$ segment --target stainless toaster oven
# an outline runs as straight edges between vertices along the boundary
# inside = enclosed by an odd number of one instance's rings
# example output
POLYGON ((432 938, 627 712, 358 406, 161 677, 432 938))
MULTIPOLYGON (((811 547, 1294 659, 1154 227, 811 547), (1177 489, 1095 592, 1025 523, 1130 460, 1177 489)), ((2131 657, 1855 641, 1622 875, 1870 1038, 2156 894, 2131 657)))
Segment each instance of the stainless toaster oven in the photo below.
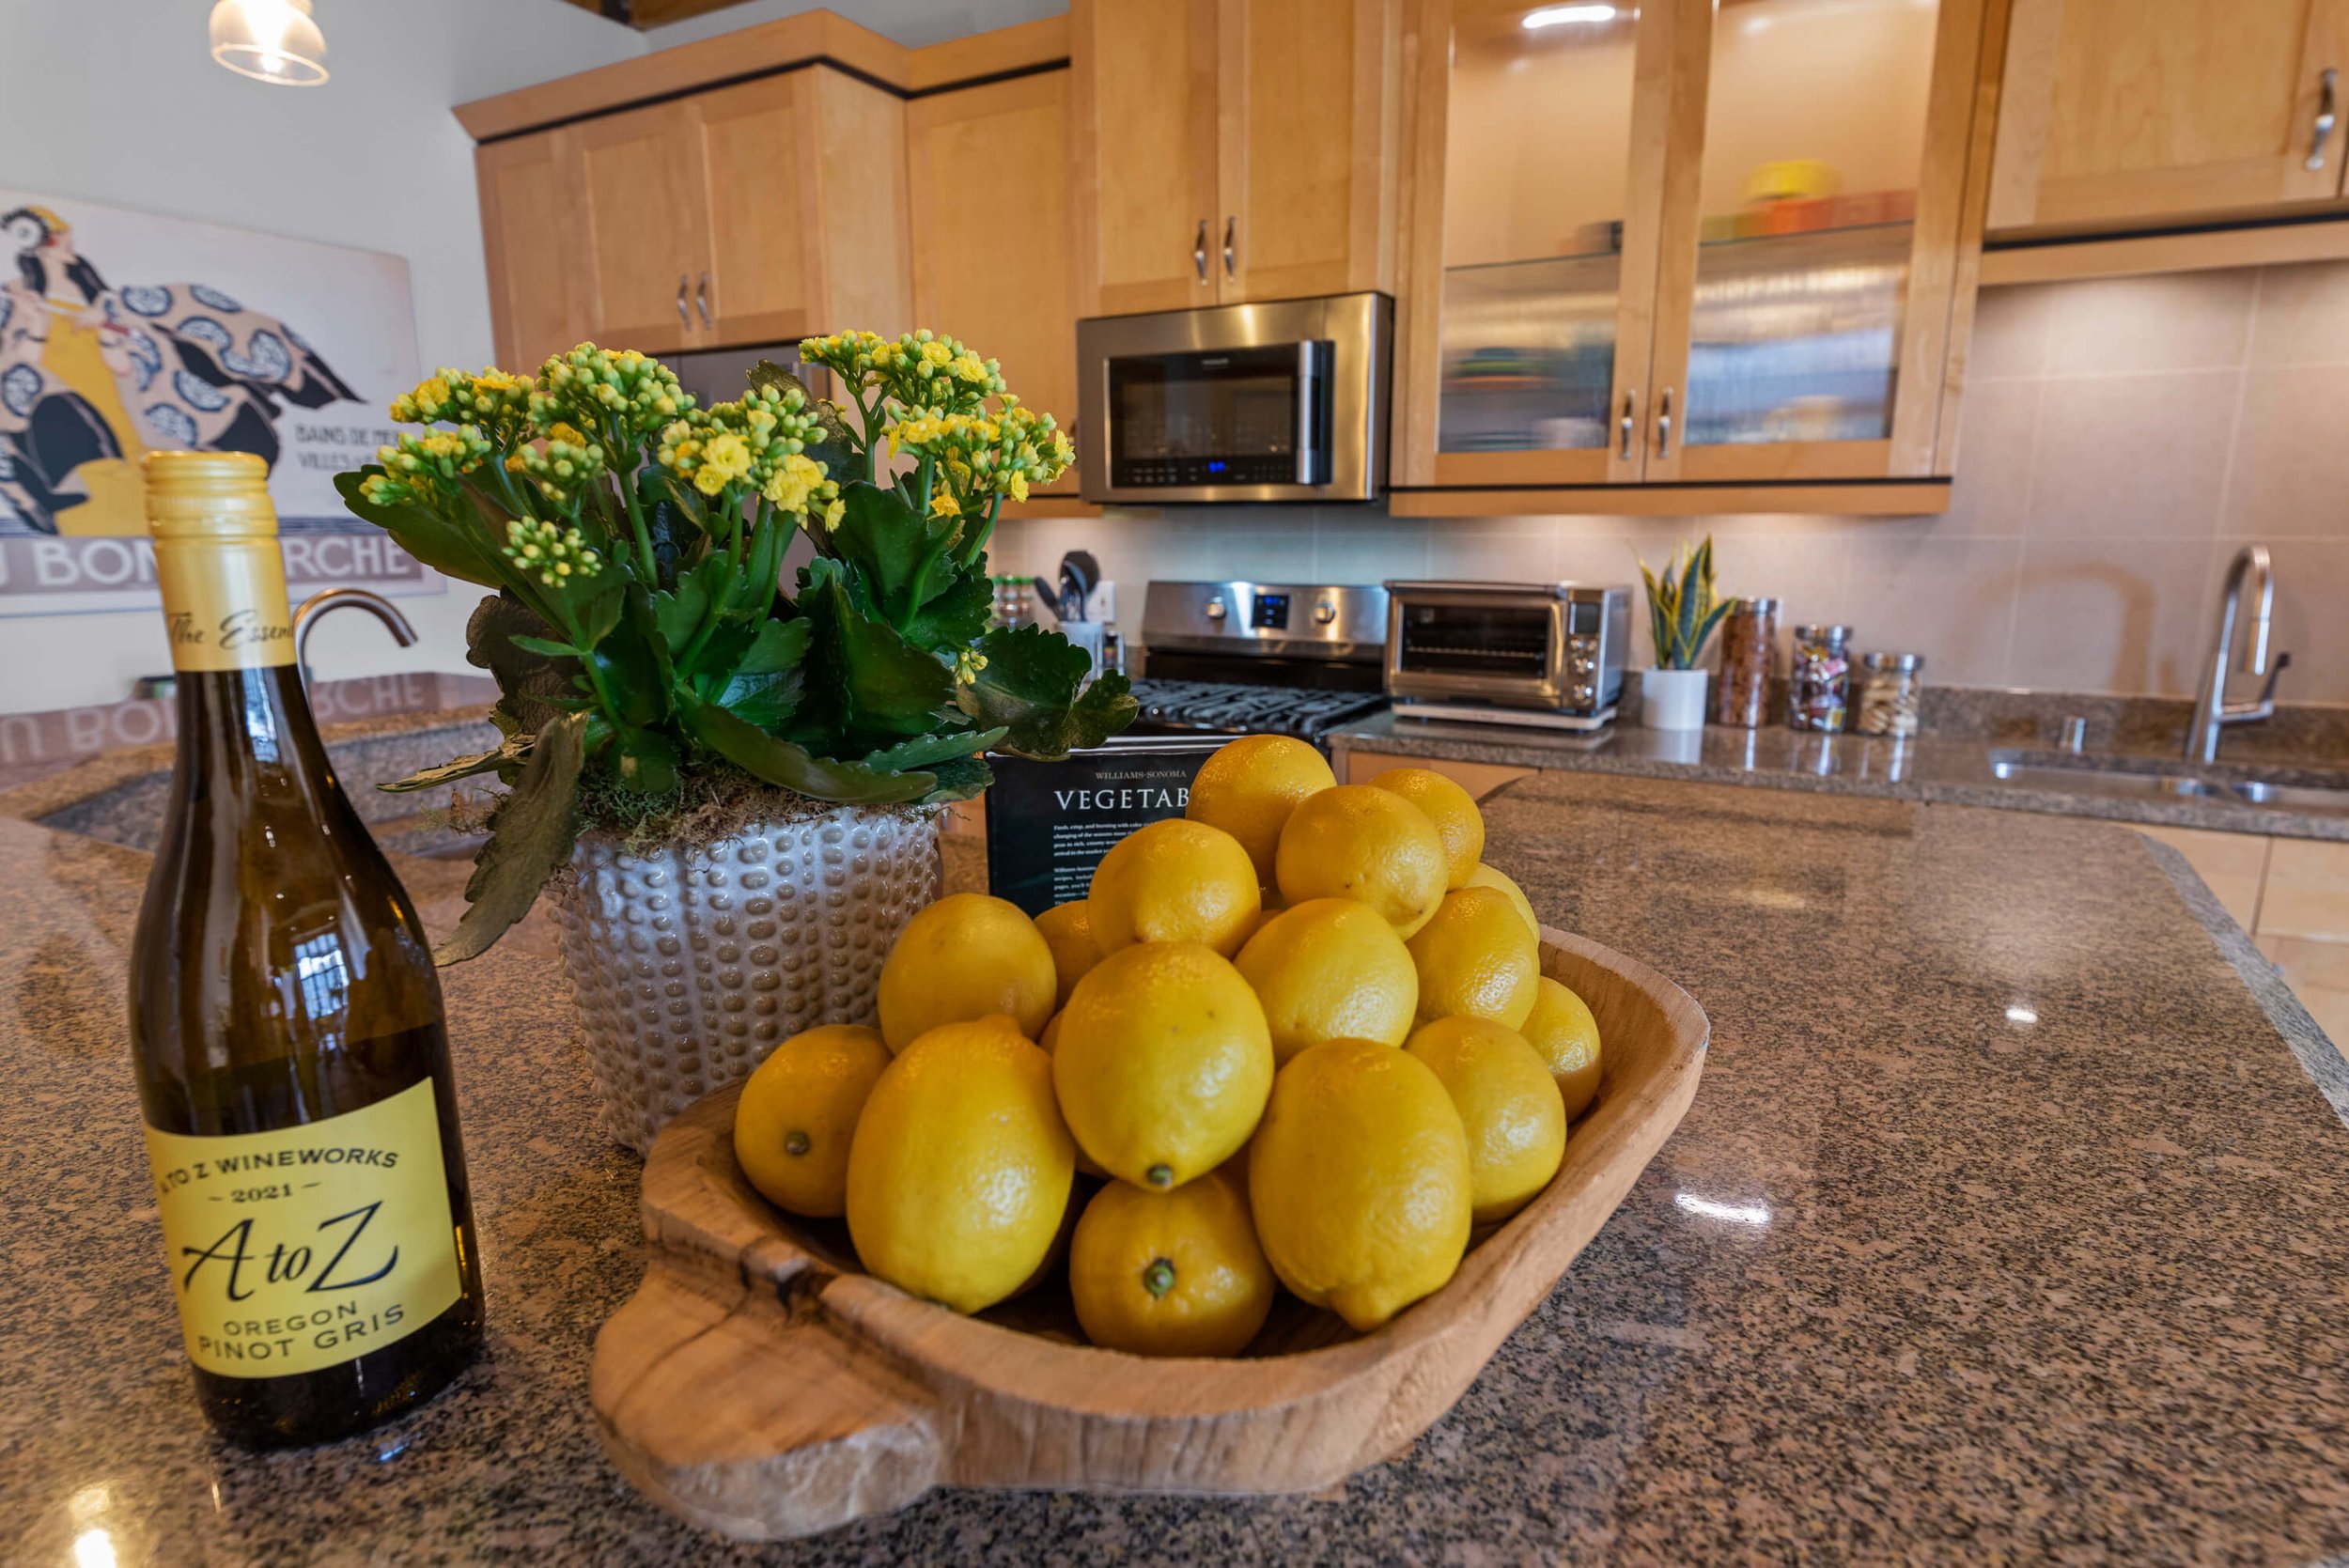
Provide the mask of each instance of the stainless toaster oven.
POLYGON ((1570 728, 1596 728, 1613 718, 1621 697, 1629 629, 1630 590, 1626 586, 1433 581, 1387 582, 1389 609, 1385 683, 1398 715, 1455 718, 1496 718, 1570 728))

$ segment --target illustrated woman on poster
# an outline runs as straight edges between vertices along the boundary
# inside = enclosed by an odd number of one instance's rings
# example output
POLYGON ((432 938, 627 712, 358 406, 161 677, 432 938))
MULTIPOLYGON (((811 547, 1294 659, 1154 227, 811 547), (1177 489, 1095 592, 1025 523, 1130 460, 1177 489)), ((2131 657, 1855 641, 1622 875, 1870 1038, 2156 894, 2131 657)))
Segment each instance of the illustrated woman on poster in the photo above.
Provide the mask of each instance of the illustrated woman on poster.
POLYGON ((289 327, 201 284, 110 288, 90 260, 77 254, 70 226, 47 208, 22 207, 0 215, 0 504, 43 534, 119 534, 143 528, 137 460, 147 448, 249 452, 273 465, 282 446, 274 426, 284 401, 308 410, 360 397, 289 327))

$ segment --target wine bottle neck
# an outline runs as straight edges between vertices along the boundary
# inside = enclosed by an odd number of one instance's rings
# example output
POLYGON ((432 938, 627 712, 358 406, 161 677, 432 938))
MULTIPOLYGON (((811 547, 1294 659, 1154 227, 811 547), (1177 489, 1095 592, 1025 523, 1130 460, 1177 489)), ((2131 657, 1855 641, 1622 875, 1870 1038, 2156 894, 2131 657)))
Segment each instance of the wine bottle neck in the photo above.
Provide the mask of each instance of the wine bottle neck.
POLYGON ((331 768, 301 681, 298 664, 286 664, 208 671, 180 670, 177 675, 178 757, 182 779, 248 780, 258 774, 288 773, 303 781, 304 792, 316 797, 334 788, 331 768))

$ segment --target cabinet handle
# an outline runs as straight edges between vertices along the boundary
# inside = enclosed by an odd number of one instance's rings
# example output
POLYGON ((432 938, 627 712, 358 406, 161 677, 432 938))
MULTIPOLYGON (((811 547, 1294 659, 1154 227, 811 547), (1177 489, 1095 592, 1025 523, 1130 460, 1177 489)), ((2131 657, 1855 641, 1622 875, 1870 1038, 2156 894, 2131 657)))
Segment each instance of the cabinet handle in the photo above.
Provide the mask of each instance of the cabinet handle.
POLYGON ((1221 253, 1224 272, 1227 279, 1235 277, 1236 251, 1236 216, 1228 215, 1223 235, 1221 253))
POLYGON ((1194 241, 1193 261, 1199 283, 1205 285, 1208 280, 1208 220, 1203 216, 1198 223, 1194 241))
POLYGON ((2338 70, 2327 67, 2321 72, 2319 108, 2313 122, 2310 149, 2304 165, 2310 172, 2324 169, 2326 146, 2337 123, 2337 91, 2338 70))
POLYGON ((1619 451, 1621 458, 1627 459, 1632 456, 1637 410, 1637 390, 1625 392, 1620 426, 1620 446, 1619 451))
POLYGON ((686 274, 680 274, 679 286, 677 296, 676 306, 681 324, 686 330, 690 331, 692 322, 689 306, 690 284, 686 274))
POLYGON ((712 325, 712 316, 708 301, 709 284, 709 274, 706 271, 701 273, 695 294, 695 303, 705 329, 712 325))
POLYGON ((1656 456, 1661 458, 1670 455, 1672 426, 1672 409, 1674 389, 1668 387, 1660 392, 1657 420, 1657 440, 1656 456))

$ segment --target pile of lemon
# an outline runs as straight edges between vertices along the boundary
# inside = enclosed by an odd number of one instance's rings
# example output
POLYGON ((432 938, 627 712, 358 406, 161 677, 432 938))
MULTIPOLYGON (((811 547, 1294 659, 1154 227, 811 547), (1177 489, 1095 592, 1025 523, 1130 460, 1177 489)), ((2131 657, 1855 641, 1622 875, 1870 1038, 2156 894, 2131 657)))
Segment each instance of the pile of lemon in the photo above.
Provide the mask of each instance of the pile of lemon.
POLYGON ((1221 748, 1196 775, 1186 815, 1136 830, 1101 860, 1087 897, 1031 919, 1006 901, 967 893, 941 899, 909 922, 879 976, 879 1028, 825 1025, 785 1041, 744 1086, 733 1137, 751 1184, 781 1207, 810 1218, 842 1217, 869 1272, 964 1313, 981 1311, 1045 1279, 1065 1250, 1077 1319, 1094 1343, 1154 1356, 1234 1356, 1258 1334, 1279 1286, 1367 1331, 1447 1282, 1477 1226, 1504 1219, 1537 1195, 1561 1167, 1569 1124, 1596 1094, 1600 1046, 1592 1012, 1573 991, 1538 972, 1538 922, 1517 884, 1481 862, 1485 825, 1470 794, 1441 774, 1408 767, 1340 786, 1315 749, 1288 737, 1252 735, 1221 748))

